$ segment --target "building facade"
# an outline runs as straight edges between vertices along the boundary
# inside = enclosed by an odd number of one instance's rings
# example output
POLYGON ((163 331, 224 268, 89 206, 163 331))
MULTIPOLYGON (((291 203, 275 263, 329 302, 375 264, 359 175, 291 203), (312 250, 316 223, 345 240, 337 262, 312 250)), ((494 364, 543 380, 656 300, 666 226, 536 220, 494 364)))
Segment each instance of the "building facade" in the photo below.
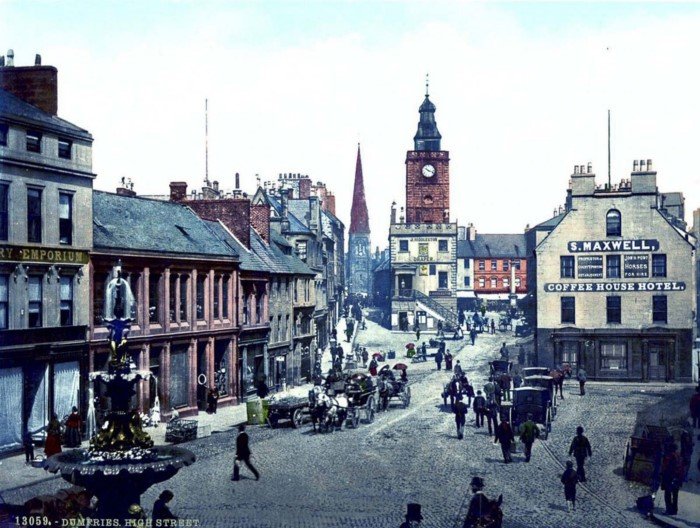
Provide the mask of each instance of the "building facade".
POLYGON ((89 253, 92 246, 92 223, 81 219, 92 218, 92 136, 85 130, 57 117, 57 69, 38 63, 35 67, 0 67, 0 392, 3 396, 3 410, 0 414, 0 450, 16 448, 27 431, 37 438, 43 437, 50 415, 55 412, 61 419, 70 412, 73 405, 84 408, 82 390, 87 369, 87 331, 89 319, 90 275, 88 271, 89 253))
POLYGON ((371 251, 371 244, 368 211, 365 196, 360 148, 358 144, 351 215, 351 221, 349 231, 348 260, 348 291, 350 295, 369 296, 373 290, 372 284, 371 263, 372 258, 371 251))
POLYGON ((569 362, 576 368, 584 367, 589 377, 595 379, 691 381, 693 318, 696 308, 694 264, 696 239, 679 227, 679 222, 661 207, 661 194, 657 191, 656 171, 652 170, 651 161, 635 162, 630 178, 615 186, 596 187, 591 167, 577 166, 572 174, 566 213, 535 248, 537 292, 537 324, 536 341, 539 363, 545 366, 569 362))

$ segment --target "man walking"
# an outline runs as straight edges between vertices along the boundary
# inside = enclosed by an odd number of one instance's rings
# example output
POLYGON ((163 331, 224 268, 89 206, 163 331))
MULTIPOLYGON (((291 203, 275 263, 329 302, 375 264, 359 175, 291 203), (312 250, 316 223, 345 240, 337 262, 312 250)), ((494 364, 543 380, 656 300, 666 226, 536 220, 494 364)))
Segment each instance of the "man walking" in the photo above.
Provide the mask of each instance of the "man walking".
POLYGON ((579 368, 577 375, 577 378, 579 382, 580 388, 580 394, 581 396, 585 395, 585 384, 587 380, 587 375, 586 371, 582 368, 579 368))
POLYGON ((511 427, 507 419, 504 419, 498 426, 496 430, 495 443, 500 443, 503 457, 504 459, 504 463, 508 463, 512 462, 511 453, 511 447, 514 440, 514 435, 511 427))
POLYGON ((484 414, 486 410, 486 400, 482 394, 482 391, 478 390, 474 399, 473 404, 473 408, 475 415, 475 427, 479 428, 483 427, 483 422, 484 414))
POLYGON ((496 431, 498 426, 499 404, 494 400, 490 400, 487 405, 486 411, 487 413, 487 421, 488 425, 489 435, 494 435, 494 439, 496 436, 496 431))
POLYGON ((466 404, 462 401, 462 396, 461 394, 457 396, 456 401, 454 405, 454 409, 455 419, 457 431, 457 436, 460 441, 463 437, 463 434, 466 421, 466 416, 468 412, 468 408, 466 404))
POLYGON ((437 370, 440 371, 441 369, 443 358, 443 354, 442 349, 439 349, 435 357, 435 361, 437 366, 437 370))
POLYGON ((664 515, 677 515, 678 511, 678 498, 679 490, 682 484, 684 472, 681 459, 677 451, 677 445, 674 442, 667 447, 667 452, 662 461, 661 478, 661 489, 664 490, 664 497, 666 510, 664 515))
POLYGON ((414 328, 414 329, 416 336, 416 341, 419 341, 421 332, 420 327, 416 321, 414 328))
POLYGON ((238 427, 239 433, 236 439, 236 458, 234 462, 234 474, 231 480, 239 480, 239 467, 236 461, 239 461, 245 464, 248 469, 252 472, 257 480, 259 480, 260 475, 256 468, 251 464, 250 459, 252 454, 249 447, 249 439, 248 435, 245 431, 245 424, 240 424, 238 427))
POLYGON ((589 440, 583 435, 584 429, 582 426, 578 426, 576 430, 576 435, 571 443, 569 451, 569 456, 573 455, 576 461, 577 465, 576 471, 580 482, 586 482, 586 478, 584 466, 585 459, 592 456, 591 446, 589 440))
POLYGON ((527 421, 522 424, 520 438, 524 445, 525 462, 529 462, 531 457, 532 447, 535 440, 539 435, 539 430, 536 424, 532 420, 533 416, 530 412, 527 416, 527 421))
POLYGON ((509 374, 505 373, 500 376, 500 383, 503 394, 503 398, 508 401, 512 400, 511 399, 511 378, 509 374))
POLYGON ((475 344, 475 341, 477 336, 477 332, 475 328, 472 328, 470 331, 470 337, 472 346, 476 345, 475 344))
POLYGON ((561 478, 562 485, 564 483, 565 499, 567 503, 567 508, 569 512, 575 510, 576 494, 576 486, 579 481, 579 478, 576 472, 573 468, 573 462, 567 460, 566 465, 566 469, 561 478))

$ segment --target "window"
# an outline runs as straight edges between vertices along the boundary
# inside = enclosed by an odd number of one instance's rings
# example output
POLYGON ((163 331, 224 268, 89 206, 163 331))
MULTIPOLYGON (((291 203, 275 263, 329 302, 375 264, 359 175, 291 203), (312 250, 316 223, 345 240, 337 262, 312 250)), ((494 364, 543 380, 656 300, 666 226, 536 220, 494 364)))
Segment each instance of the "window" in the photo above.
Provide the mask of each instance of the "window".
POLYGON ((497 288, 497 278, 491 278, 490 281, 490 287, 493 288, 497 288))
POLYGON ((228 301, 229 297, 229 292, 230 276, 227 275, 223 277, 222 293, 223 297, 223 308, 222 315, 224 319, 229 319, 229 305, 228 301))
POLYGON ((8 328, 8 317, 9 295, 9 275, 0 275, 0 330, 8 328))
POLYGON ((243 311, 243 324, 249 324, 250 308, 250 295, 248 294, 244 294, 243 311))
POLYGON ((463 264, 464 269, 469 269, 470 267, 470 259, 464 259, 463 264))
POLYGON ((571 324, 575 324, 575 297, 561 297, 561 323, 563 324, 567 323, 571 324))
POLYGON ((73 324, 73 277, 63 276, 60 279, 60 326, 69 326, 73 324))
POLYGON ((290 340, 291 337, 290 332, 291 328, 290 321, 290 316, 288 313, 285 317, 285 323, 284 330, 285 340, 290 340))
POLYGON ((141 278, 139 273, 128 273, 128 279, 129 283, 134 299, 132 306, 132 311, 130 316, 136 323, 138 320, 138 314, 140 307, 140 301, 141 297, 140 286, 141 288, 140 278, 141 278))
POLYGON ((263 320, 264 304, 264 293, 260 292, 256 295, 256 323, 261 324, 263 320))
POLYGON ((560 278, 574 278, 575 275, 574 270, 575 265, 573 256, 560 256, 560 278))
POLYGON ((197 276, 196 287, 196 316, 197 320, 203 320, 205 317, 205 285, 206 275, 201 275, 201 274, 197 276))
POLYGON ((509 278, 505 277, 503 279, 503 286, 504 288, 508 288, 510 285, 510 283, 509 278))
POLYGON ((303 261, 306 262, 307 256, 307 242, 305 241, 297 241, 295 245, 298 258, 303 261))
POLYGON ((67 159, 71 159, 72 155, 72 141, 62 138, 58 138, 58 154, 59 158, 67 159))
POLYGON ((480 289, 485 287, 485 279, 482 277, 481 276, 478 280, 480 289))
POLYGON ((179 308, 180 322, 188 320, 188 275, 180 275, 180 299, 179 308))
POLYGON ((294 281, 294 293, 293 297, 294 299, 294 303, 297 303, 298 301, 298 296, 299 298, 298 291, 299 285, 299 281, 298 279, 294 281))
POLYGON ((621 213, 617 210, 614 209, 607 212, 606 217, 606 236, 621 236, 621 213))
POLYGON ((8 136, 9 128, 8 124, 0 123, 0 146, 7 146, 8 144, 8 136))
POLYGON ((214 319, 221 319, 220 306, 220 295, 221 277, 216 275, 214 283, 213 302, 213 315, 214 319))
POLYGON ((9 186, 4 184, 0 184, 0 240, 8 240, 9 215, 9 186))
POLYGON ((654 323, 667 323, 667 296, 653 296, 653 307, 652 311, 654 323))
POLYGON ((42 327, 42 276, 30 276, 28 279, 28 327, 31 328, 42 327))
POLYGON ((177 287, 177 275, 172 273, 171 272, 169 283, 169 310, 170 322, 174 323, 177 322, 176 316, 177 312, 177 301, 176 297, 177 287))
POLYGON ((470 285, 470 277, 464 277, 464 285, 465 287, 469 287, 470 285))
POLYGON ((429 267, 429 275, 433 276, 436 275, 436 268, 435 264, 430 264, 429 267))
POLYGON ((40 243, 42 240, 42 206, 41 202, 42 196, 42 190, 29 188, 27 192, 27 238, 28 242, 40 243))
POLYGON ((667 277, 667 260, 665 254, 652 254, 652 277, 667 277))
POLYGON ((408 252, 409 250, 409 245, 407 240, 400 240, 399 243, 399 251, 402 252, 408 252))
POLYGON ((59 193, 59 240, 60 244, 71 245, 72 243, 72 195, 65 193, 59 193))
POLYGON ((438 273, 438 288, 443 289, 447 289, 448 287, 448 272, 444 272, 442 271, 438 273))
POLYGON ((496 260, 491 260, 491 271, 497 271, 498 269, 498 261, 496 260))
POLYGON ((522 259, 519 259, 515 261, 515 269, 518 271, 522 270, 521 269, 521 267, 522 259))
POLYGON ((620 324, 621 322, 621 296, 608 296, 607 299, 607 323, 620 324))
POLYGON ((37 131, 26 131, 26 150, 30 152, 41 152, 41 144, 42 134, 37 131))
POLYGON ((627 363, 626 344, 622 343, 601 343, 600 347, 601 369, 610 370, 627 370, 627 363))
POLYGON ((606 274, 607 278, 620 278, 620 262, 621 260, 619 255, 607 255, 606 258, 606 274))
POLYGON ((516 277, 515 280, 515 285, 516 287, 520 287, 521 285, 521 279, 520 277, 516 277))
POLYGON ((446 240, 439 240, 438 243, 438 251, 443 252, 447 252, 448 250, 448 241, 446 240))
POLYGON ((161 276, 160 274, 151 272, 149 275, 149 323, 160 323, 160 288, 161 276))
POLYGON ((479 271, 485 271, 485 260, 479 260, 478 263, 478 267, 479 271))
POLYGON ((503 270, 504 271, 508 271, 510 266, 510 262, 508 259, 504 259, 502 264, 503 270))

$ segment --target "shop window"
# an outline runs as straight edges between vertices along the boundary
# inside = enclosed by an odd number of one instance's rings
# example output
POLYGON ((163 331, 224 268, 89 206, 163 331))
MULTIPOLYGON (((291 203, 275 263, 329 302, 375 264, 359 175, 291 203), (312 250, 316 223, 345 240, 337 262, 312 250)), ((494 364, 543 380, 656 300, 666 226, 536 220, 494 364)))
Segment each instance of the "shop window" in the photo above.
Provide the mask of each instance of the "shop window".
POLYGON ((485 260, 479 260, 478 263, 478 270, 481 271, 485 271, 485 260))
POLYGON ((601 343, 600 349, 601 369, 606 370, 627 370, 627 357, 626 344, 622 343, 601 343))
POLYGON ((438 273, 438 288, 441 289, 447 289, 448 287, 448 273, 442 271, 438 273))
POLYGON ((149 276, 149 323, 160 323, 160 292, 161 276, 160 274, 151 272, 149 276))
POLYGON ((607 212, 606 217, 606 236, 621 236, 621 214, 618 210, 612 209, 607 212))
POLYGON ((570 341, 563 341, 559 350, 558 364, 568 363, 571 367, 573 372, 576 373, 577 371, 577 357, 578 343, 570 341))
POLYGON ((59 193, 59 243, 65 245, 72 245, 72 232, 73 224, 72 195, 67 193, 59 193))
POLYGON ((653 296, 652 301, 652 314, 654 323, 667 323, 667 297, 663 295, 659 296, 653 296))
POLYGON ((28 277, 28 327, 31 328, 42 327, 42 281, 43 277, 34 275, 28 277))
POLYGON ((201 274, 197 276, 196 287, 196 316, 197 320, 203 320, 205 317, 205 295, 206 275, 201 275, 201 274))
POLYGON ((0 184, 0 240, 8 240, 9 223, 9 185, 4 184, 0 184))
POLYGON ((62 276, 60 279, 60 326, 69 326, 73 324, 73 277, 67 276, 62 276))
POLYGON ((575 278, 575 265, 573 256, 560 256, 560 278, 575 278))
POLYGON ((42 190, 31 188, 27 190, 27 241, 34 243, 41 243, 42 239, 42 190))
POLYGON ((561 324, 575 324, 575 297, 561 297, 561 324))
POLYGON ((606 278, 620 278, 621 274, 621 260, 620 255, 607 255, 606 258, 606 278))
POLYGON ((107 271, 101 270, 100 271, 96 270, 94 273, 94 278, 93 282, 94 286, 93 296, 93 325, 98 326, 104 324, 103 316, 105 292, 106 285, 111 279, 111 275, 107 271))
POLYGON ((667 277, 667 261, 666 254, 652 254, 652 277, 667 277))
POLYGON ((0 330, 8 329, 8 323, 9 319, 8 315, 9 309, 9 275, 0 275, 0 330))
POLYGON ((607 312, 607 323, 612 324, 621 324, 621 296, 610 296, 606 298, 607 312))
POLYGON ((180 292, 179 314, 181 323, 188 321, 188 291, 189 277, 186 275, 180 275, 179 294, 180 292))
POLYGON ((439 240, 438 243, 438 251, 443 252, 447 252, 448 250, 448 241, 446 240, 439 240))
POLYGON ((188 350, 186 346, 178 346, 171 349, 170 360, 170 403, 172 407, 181 407, 188 405, 189 389, 189 371, 188 350))

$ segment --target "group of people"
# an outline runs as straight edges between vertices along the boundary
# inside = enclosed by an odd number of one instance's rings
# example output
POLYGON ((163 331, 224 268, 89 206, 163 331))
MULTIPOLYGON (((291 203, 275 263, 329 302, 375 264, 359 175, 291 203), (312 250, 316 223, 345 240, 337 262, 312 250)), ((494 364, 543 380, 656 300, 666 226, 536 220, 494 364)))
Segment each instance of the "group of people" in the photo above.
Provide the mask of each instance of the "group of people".
MULTIPOLYGON (((64 428, 59 420, 57 414, 53 413, 46 429, 46 437, 44 445, 44 453, 47 458, 55 454, 62 452, 62 444, 64 443, 66 447, 73 448, 79 447, 81 443, 81 436, 82 420, 78 411, 77 407, 73 406, 71 413, 66 419, 64 428)), ((35 442, 30 431, 25 431, 22 440, 25 457, 25 463, 29 464, 34 461, 35 455, 34 450, 35 442)))

